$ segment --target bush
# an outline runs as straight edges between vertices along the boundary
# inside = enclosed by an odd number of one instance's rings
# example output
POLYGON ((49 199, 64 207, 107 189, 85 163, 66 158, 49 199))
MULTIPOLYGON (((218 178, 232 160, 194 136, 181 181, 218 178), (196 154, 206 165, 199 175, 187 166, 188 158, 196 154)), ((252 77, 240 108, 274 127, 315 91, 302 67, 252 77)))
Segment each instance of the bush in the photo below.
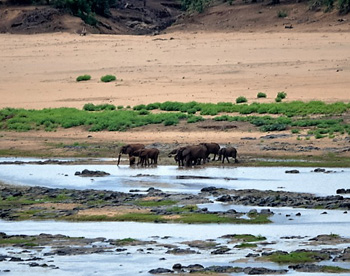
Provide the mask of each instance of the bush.
POLYGON ((346 14, 350 12, 350 0, 338 0, 338 4, 339 14, 343 15, 346 14))
POLYGON ((104 75, 106 76, 102 76, 101 79, 102 82, 111 82, 116 80, 116 77, 113 75, 104 75))
POLYGON ((284 18, 288 16, 288 14, 286 10, 280 10, 277 12, 277 16, 280 18, 284 18))
POLYGON ((93 111, 110 110, 114 110, 117 108, 114 105, 108 104, 95 105, 91 103, 90 103, 83 105, 83 110, 88 111, 93 111))
POLYGON ((277 97, 278 98, 285 99, 287 95, 285 92, 278 92, 277 97))
POLYGON ((108 17, 111 15, 110 8, 116 4, 116 0, 88 0, 90 1, 82 0, 54 0, 50 2, 52 2, 55 7, 66 10, 72 14, 79 17, 86 23, 90 25, 96 25, 97 21, 94 14, 102 15, 100 16, 108 17))
POLYGON ((267 96, 265 93, 261 92, 260 91, 257 95, 257 98, 266 98, 267 96))
POLYGON ((91 76, 89 75, 80 75, 82 76, 78 76, 76 79, 77 82, 83 81, 87 81, 91 79, 91 76))
POLYGON ((282 100, 282 98, 278 97, 276 97, 275 100, 275 102, 281 102, 282 100))
POLYGON ((243 96, 239 96, 241 97, 236 98, 236 102, 237 104, 247 102, 247 99, 243 96))
POLYGON ((187 122, 188 123, 195 123, 200 121, 204 121, 205 119, 203 117, 199 116, 196 116, 192 115, 188 117, 187 122))
POLYGON ((208 7, 211 1, 212 0, 181 0, 181 4, 183 9, 187 11, 196 11, 200 13, 201 13, 206 9, 204 8, 208 7))

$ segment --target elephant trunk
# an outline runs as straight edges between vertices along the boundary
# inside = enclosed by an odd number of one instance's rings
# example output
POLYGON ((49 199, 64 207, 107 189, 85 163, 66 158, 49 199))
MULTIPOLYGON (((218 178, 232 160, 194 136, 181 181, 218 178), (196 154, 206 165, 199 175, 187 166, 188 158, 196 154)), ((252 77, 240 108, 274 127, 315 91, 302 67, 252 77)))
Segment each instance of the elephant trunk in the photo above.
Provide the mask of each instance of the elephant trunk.
POLYGON ((121 156, 121 152, 118 157, 118 160, 117 165, 119 166, 121 156))

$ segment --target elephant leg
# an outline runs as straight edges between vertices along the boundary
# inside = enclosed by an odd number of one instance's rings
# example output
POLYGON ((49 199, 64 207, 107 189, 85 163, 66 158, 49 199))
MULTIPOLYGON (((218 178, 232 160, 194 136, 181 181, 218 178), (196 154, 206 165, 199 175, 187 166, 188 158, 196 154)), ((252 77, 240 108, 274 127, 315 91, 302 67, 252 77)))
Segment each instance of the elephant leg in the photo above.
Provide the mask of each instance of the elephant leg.
POLYGON ((215 153, 214 156, 212 160, 213 161, 215 161, 216 155, 215 153))
POLYGON ((229 158, 230 157, 226 156, 227 162, 230 163, 229 158))

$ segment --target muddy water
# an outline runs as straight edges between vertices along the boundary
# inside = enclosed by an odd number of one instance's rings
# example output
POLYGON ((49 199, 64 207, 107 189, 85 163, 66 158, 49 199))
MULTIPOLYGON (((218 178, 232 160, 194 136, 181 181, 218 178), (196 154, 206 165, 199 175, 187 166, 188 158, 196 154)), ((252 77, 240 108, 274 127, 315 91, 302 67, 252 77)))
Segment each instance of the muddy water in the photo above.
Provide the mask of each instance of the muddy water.
MULTIPOLYGON (((314 249, 322 248, 303 244, 318 234, 338 234, 345 237, 350 237, 350 214, 337 210, 328 211, 325 215, 323 210, 312 210, 285 208, 269 208, 276 214, 272 217, 273 223, 268 225, 236 225, 220 224, 198 225, 162 224, 126 222, 74 223, 49 221, 40 222, 36 221, 10 222, 0 221, 0 231, 9 234, 35 234, 46 233, 93 238, 100 237, 119 239, 130 237, 164 244, 175 245, 184 248, 183 241, 214 239, 218 242, 227 245, 220 237, 227 234, 252 234, 265 236, 270 244, 253 249, 231 249, 230 254, 212 255, 209 250, 201 250, 200 254, 178 255, 166 254, 166 247, 154 247, 152 251, 148 251, 147 247, 126 247, 126 251, 120 253, 116 252, 78 256, 55 256, 48 260, 60 269, 31 267, 13 262, 0 262, 0 271, 7 269, 11 271, 7 275, 149 275, 148 270, 160 267, 171 269, 176 262, 185 265, 199 263, 203 265, 260 266, 277 269, 286 267, 269 263, 245 262, 239 261, 248 254, 271 250, 283 250, 290 251, 303 248, 314 249), (300 236, 296 239, 283 239, 287 236, 300 236)), ((45 165, 27 164, 0 165, 0 180, 4 182, 32 186, 36 185, 57 188, 92 189, 104 189, 127 192, 131 189, 147 190, 151 186, 169 192, 197 193, 204 187, 212 186, 237 189, 281 190, 299 192, 309 192, 321 195, 334 195, 337 188, 350 188, 350 170, 341 168, 329 169, 330 173, 316 173, 311 171, 315 168, 298 168, 300 174, 286 174, 287 167, 269 168, 235 167, 201 167, 193 169, 182 169, 175 166, 159 166, 155 168, 131 168, 127 166, 103 165, 45 165), (76 171, 82 171, 83 169, 107 171, 111 176, 100 178, 82 178, 74 175, 76 171)), ((233 209, 244 211, 259 207, 230 205, 217 202, 209 205, 200 205, 214 211, 233 209)), ((8 254, 9 250, 21 257, 20 248, 0 248, 0 254, 8 254)), ((337 265, 350 268, 350 263, 335 263, 325 262, 321 264, 337 265)), ((288 275, 306 275, 289 269, 288 275)), ((348 243, 332 247, 343 248, 350 246, 348 243)), ((45 250, 36 254, 40 257, 45 250)), ((317 275, 330 275, 325 273, 317 273, 317 275)))

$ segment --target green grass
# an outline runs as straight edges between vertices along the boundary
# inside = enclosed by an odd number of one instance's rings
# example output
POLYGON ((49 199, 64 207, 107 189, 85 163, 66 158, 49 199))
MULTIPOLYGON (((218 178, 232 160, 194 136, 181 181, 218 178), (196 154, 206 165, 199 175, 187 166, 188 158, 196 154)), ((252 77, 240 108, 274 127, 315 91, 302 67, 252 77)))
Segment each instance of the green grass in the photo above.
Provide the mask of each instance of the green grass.
POLYGON ((61 219, 72 221, 124 221, 147 222, 167 222, 196 224, 207 223, 218 223, 247 224, 268 223, 272 221, 265 219, 248 219, 234 218, 225 216, 221 216, 217 214, 188 213, 184 213, 175 215, 174 217, 170 216, 166 216, 158 215, 151 213, 130 213, 116 216, 97 215, 91 216, 74 216, 63 218, 61 219))
MULTIPOLYGON (((22 132, 33 130, 55 131, 59 128, 69 128, 81 126, 90 131, 125 131, 132 128, 153 124, 162 124, 166 126, 177 125, 182 119, 188 123, 194 123, 205 120, 202 116, 214 116, 210 119, 217 121, 227 121, 231 122, 238 121, 249 123, 257 127, 263 132, 279 131, 291 129, 294 134, 298 132, 307 132, 315 138, 320 139, 327 137, 333 138, 339 135, 350 134, 350 125, 345 122, 342 115, 349 112, 349 104, 339 102, 330 104, 318 101, 304 102, 299 101, 275 103, 268 103, 236 104, 228 102, 220 102, 216 104, 192 102, 185 103, 168 101, 163 103, 155 103, 135 106, 133 110, 120 108, 117 109, 114 105, 108 104, 95 105, 91 103, 85 104, 82 110, 71 108, 62 108, 35 110, 5 108, 0 110, 0 130, 6 130, 22 132), (165 112, 152 113, 151 110, 160 110, 165 112), (199 112, 201 116, 193 115, 199 112), (228 113, 223 116, 219 113, 228 113)), ((280 91, 281 95, 286 95, 280 91)))
POLYGON ((116 80, 116 77, 113 75, 104 75, 106 76, 102 76, 101 79, 102 82, 111 82, 116 80))
POLYGON ((262 236, 259 235, 257 236, 250 234, 235 234, 234 236, 233 234, 231 238, 237 240, 241 240, 245 242, 254 242, 266 240, 266 238, 262 236))
POLYGON ((177 203, 177 201, 169 200, 150 201, 137 200, 139 201, 135 201, 132 203, 138 206, 146 207, 150 207, 165 206, 168 206, 173 205, 177 203))
POLYGON ((7 245, 5 246, 12 245, 17 245, 34 246, 38 246, 38 244, 33 242, 36 241, 36 238, 29 238, 31 239, 22 238, 18 237, 20 238, 0 238, 0 246, 3 245, 7 245))
POLYGON ((235 248, 253 248, 257 247, 257 244, 247 243, 242 243, 240 244, 235 246, 235 248))
POLYGON ((166 209, 167 212, 176 213, 181 213, 192 212, 198 210, 198 207, 195 205, 187 205, 185 206, 181 206, 183 207, 177 206, 171 207, 166 209))
POLYGON ((268 260, 279 264, 293 264, 306 263, 310 263, 322 260, 326 260, 328 259, 328 255, 323 253, 308 251, 295 251, 290 253, 284 254, 278 253, 274 253, 266 257, 268 260))
POLYGON ((121 246, 125 246, 130 245, 138 241, 137 239, 129 238, 126 238, 122 239, 118 239, 113 242, 114 245, 121 246))
POLYGON ((91 79, 91 76, 89 75, 80 75, 82 76, 78 76, 76 79, 77 82, 83 81, 87 81, 91 79))
POLYGON ((336 266, 322 266, 321 268, 321 272, 328 273, 343 273, 350 272, 350 269, 343 268, 336 266))

